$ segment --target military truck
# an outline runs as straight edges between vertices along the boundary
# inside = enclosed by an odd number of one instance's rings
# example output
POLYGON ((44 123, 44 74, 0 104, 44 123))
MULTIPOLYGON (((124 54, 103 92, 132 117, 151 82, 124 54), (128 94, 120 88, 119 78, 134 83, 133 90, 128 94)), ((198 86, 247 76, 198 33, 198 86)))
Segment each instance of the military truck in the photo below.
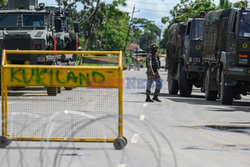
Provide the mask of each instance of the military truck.
POLYGON ((205 94, 206 100, 216 100, 218 94, 219 95, 221 104, 231 105, 234 99, 240 99, 242 95, 246 95, 250 90, 250 9, 240 8, 241 9, 229 8, 231 9, 219 10, 210 12, 206 15, 205 22, 203 39, 203 43, 202 60, 205 65, 206 69, 204 77, 205 89, 205 94))
POLYGON ((193 85, 202 89, 203 85, 203 77, 204 67, 201 61, 201 48, 204 22, 204 18, 193 18, 184 23, 173 24, 169 30, 169 40, 167 44, 167 49, 168 75, 168 88, 170 94, 177 94, 180 89, 180 95, 187 97, 191 95, 193 85))
MULTIPOLYGON (((20 1, 16 0, 8 0, 8 9, 1 9, 0 12, 0 53, 3 49, 20 50, 55 50, 61 46, 61 41, 57 42, 57 38, 58 34, 56 20, 54 11, 49 10, 49 8, 45 8, 45 4, 43 3, 38 4, 37 0, 24 0, 20 1)), ((7 56, 8 63, 13 64, 37 64, 52 65, 63 64, 60 62, 66 62, 65 55, 63 61, 60 55, 59 62, 57 56, 53 55, 13 55, 15 54, 7 56)), ((49 87, 47 90, 48 95, 55 96, 60 90, 59 88, 49 87)), ((65 48, 73 43, 71 39, 70 43, 61 49, 57 50, 67 50, 65 48)), ((75 47, 70 47, 69 50, 75 50, 75 47)), ((66 28, 67 24, 62 24, 61 26, 65 25, 66 28)), ((62 39, 65 41, 66 38, 62 39)))

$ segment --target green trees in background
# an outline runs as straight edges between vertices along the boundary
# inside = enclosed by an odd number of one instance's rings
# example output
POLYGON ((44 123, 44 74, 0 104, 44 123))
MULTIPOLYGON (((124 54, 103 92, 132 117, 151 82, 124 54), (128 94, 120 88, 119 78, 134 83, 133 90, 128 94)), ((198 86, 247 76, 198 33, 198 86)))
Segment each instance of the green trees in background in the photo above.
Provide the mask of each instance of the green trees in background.
POLYGON ((172 10, 170 10, 170 17, 163 17, 162 19, 162 23, 166 24, 167 22, 169 25, 167 29, 166 28, 163 35, 163 39, 160 44, 163 49, 164 47, 165 49, 168 38, 168 30, 172 24, 180 22, 184 22, 188 20, 190 18, 199 17, 201 11, 210 12, 208 11, 216 10, 217 8, 215 4, 210 0, 193 0, 195 1, 187 0, 180 0, 182 1, 178 4, 174 6, 172 10), (171 20, 170 18, 171 16, 171 20))
MULTIPOLYGON (((116 1, 115 1, 111 4, 109 4, 101 3, 100 8, 97 13, 96 20, 94 23, 91 39, 89 42, 88 47, 89 49, 100 50, 122 50, 125 45, 129 24, 129 22, 130 18, 128 13, 122 11, 117 8, 118 5, 124 5, 123 3, 116 1)), ((83 24, 83 30, 84 30, 88 29, 89 25, 89 20, 86 20, 85 24, 83 24)), ((131 41, 131 39, 128 40, 131 41)))
POLYGON ((233 3, 233 7, 238 8, 244 7, 248 7, 249 2, 247 1, 249 0, 244 0, 240 1, 233 3))
POLYGON ((136 43, 140 45, 140 48, 146 51, 147 51, 150 44, 153 43, 157 43, 157 41, 159 41, 161 33, 161 29, 154 24, 153 22, 148 20, 144 18, 134 18, 133 21, 133 25, 132 29, 134 33, 135 39, 134 38, 134 43, 136 43))
MULTIPOLYGON (((70 11, 72 11, 72 15, 70 16, 72 21, 78 21, 81 26, 81 35, 84 40, 82 44, 86 43, 86 39, 88 39, 86 50, 123 50, 128 30, 130 17, 129 14, 118 9, 119 6, 126 6, 126 0, 114 0, 108 4, 102 1, 96 0, 56 0, 58 5, 59 6, 70 11), (79 11, 76 10, 76 6, 79 4, 84 7, 79 11)), ((133 31, 130 35, 129 42, 133 40, 133 31)))
POLYGON ((0 0, 1 7, 3 8, 7 7, 8 1, 9 0, 0 0))
POLYGON ((160 28, 156 26, 153 22, 143 18, 134 18, 131 24, 129 13, 121 11, 118 7, 121 6, 126 6, 126 0, 114 0, 108 4, 102 1, 98 5, 98 9, 95 14, 97 0, 77 0, 73 1, 67 0, 56 0, 59 6, 66 10, 71 11, 72 15, 70 16, 72 21, 76 21, 80 22, 81 28, 81 34, 84 39, 88 39, 87 50, 123 50, 125 45, 126 40, 128 33, 129 26, 132 25, 129 35, 127 47, 128 47, 130 43, 135 43, 139 44, 142 49, 147 50, 150 43, 154 42, 159 41, 161 32, 160 28), (79 11, 75 10, 78 3, 82 3, 83 9, 79 11), (92 25, 92 19, 94 16, 94 21, 92 25))

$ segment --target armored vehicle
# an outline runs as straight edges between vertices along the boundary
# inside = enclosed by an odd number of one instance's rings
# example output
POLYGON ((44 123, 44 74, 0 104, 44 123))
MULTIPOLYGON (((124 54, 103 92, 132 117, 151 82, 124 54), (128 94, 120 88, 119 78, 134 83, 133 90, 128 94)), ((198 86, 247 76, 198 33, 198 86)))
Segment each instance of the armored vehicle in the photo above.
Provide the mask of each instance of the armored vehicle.
POLYGON ((192 91, 192 86, 194 85, 201 88, 203 87, 203 75, 204 67, 201 61, 201 45, 203 33, 204 19, 202 18, 194 18, 190 19, 185 23, 174 24, 169 30, 169 40, 167 44, 167 59, 169 71, 168 74, 168 88, 170 94, 177 94, 180 89, 180 95, 187 97, 191 95, 192 91))
MULTIPOLYGON (((79 23, 74 23, 74 32, 69 30, 69 26, 70 20, 68 19, 69 13, 69 11, 64 11, 60 8, 51 7, 47 7, 46 9, 53 12, 54 14, 54 22, 55 28, 53 34, 55 38, 56 43, 55 50, 77 50, 80 46, 79 37, 78 39, 78 34, 80 31, 80 27, 79 23)), ((76 65, 76 55, 70 54, 64 55, 66 54, 61 54, 63 55, 56 55, 56 64, 61 65, 76 65)), ((65 87, 65 90, 71 90, 74 88, 70 87, 65 87)))
MULTIPOLYGON (((47 10, 52 10, 55 16, 54 17, 54 21, 55 29, 53 35, 55 36, 57 45, 56 46, 56 50, 78 50, 78 49, 80 45, 78 37, 78 34, 80 30, 79 25, 79 23, 74 23, 74 32, 72 31, 70 31, 69 26, 70 20, 68 19, 69 15, 69 11, 64 11, 60 8, 55 8, 51 7, 53 8, 47 8, 47 10)), ((75 65, 76 58, 75 56, 77 55, 60 55, 56 60, 58 64, 63 65, 75 65)))
MULTIPOLYGON (((42 3, 38 5, 37 0, 24 0, 20 1, 16 0, 8 0, 8 9, 0 9, 0 52, 4 49, 13 50, 56 50, 58 47, 58 50, 76 50, 76 47, 71 46, 75 43, 76 37, 73 41, 71 36, 64 35, 63 40, 61 37, 57 42, 57 37, 61 32, 58 31, 59 28, 62 32, 62 34, 66 34, 68 25, 64 22, 58 23, 58 19, 56 13, 48 8, 42 3), (61 38, 63 41, 61 44, 61 38)), ((58 60, 58 57, 54 55, 16 55, 7 55, 8 63, 13 64, 36 64, 53 65, 62 64, 62 62, 67 62, 66 56, 60 57, 58 60)), ((53 88, 47 88, 48 95, 55 96, 59 90, 59 88, 53 88)), ((61 15, 58 17, 62 17, 61 15)), ((66 21, 66 14, 65 19, 66 21)))
POLYGON ((205 21, 203 43, 202 59, 206 67, 206 71, 204 76, 205 86, 205 94, 206 100, 216 100, 218 94, 220 96, 220 100, 222 104, 232 104, 233 99, 241 99, 241 94, 246 95, 249 90, 250 92, 250 9, 240 8, 242 9, 235 9, 231 8, 223 10, 213 11, 207 14, 205 21))

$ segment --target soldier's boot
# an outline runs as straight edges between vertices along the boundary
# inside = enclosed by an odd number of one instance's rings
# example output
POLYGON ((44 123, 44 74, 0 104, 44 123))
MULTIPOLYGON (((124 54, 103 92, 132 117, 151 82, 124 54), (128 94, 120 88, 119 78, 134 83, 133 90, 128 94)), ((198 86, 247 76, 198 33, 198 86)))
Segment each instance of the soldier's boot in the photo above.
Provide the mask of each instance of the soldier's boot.
POLYGON ((161 100, 159 100, 158 96, 154 96, 153 99, 154 101, 161 102, 161 100))
POLYGON ((154 102, 153 99, 152 101, 149 95, 147 95, 145 102, 154 102))
POLYGON ((145 102, 153 102, 155 101, 151 100, 150 96, 151 92, 150 89, 146 89, 146 98, 145 102))
POLYGON ((161 102, 161 100, 159 100, 158 96, 160 92, 160 89, 155 89, 155 91, 153 99, 154 101, 161 102))

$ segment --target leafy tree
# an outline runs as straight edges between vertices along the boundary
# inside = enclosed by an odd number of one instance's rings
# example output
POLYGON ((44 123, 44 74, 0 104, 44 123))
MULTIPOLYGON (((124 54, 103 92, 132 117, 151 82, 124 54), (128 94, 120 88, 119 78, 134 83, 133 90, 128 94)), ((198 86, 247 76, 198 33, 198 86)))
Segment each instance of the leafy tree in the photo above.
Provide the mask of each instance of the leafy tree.
POLYGON ((154 24, 153 22, 148 20, 144 18, 134 18, 133 21, 133 31, 136 36, 134 42, 139 43, 141 49, 142 48, 144 50, 148 50, 149 45, 152 43, 156 43, 160 37, 161 33, 161 29, 154 24))
POLYGON ((200 12, 203 11, 208 12, 216 9, 216 5, 210 0, 196 0, 192 1, 188 0, 181 0, 181 2, 173 7, 173 8, 170 12, 172 19, 171 21, 169 18, 170 17, 166 17, 162 18, 162 22, 165 23, 169 20, 170 26, 174 23, 185 21, 187 21, 189 17, 190 18, 199 17, 200 12))
POLYGON ((56 0, 59 6, 61 6, 63 9, 73 11, 71 18, 72 20, 80 22, 81 30, 81 34, 84 39, 84 44, 85 42, 88 50, 123 50, 124 44, 125 46, 125 41, 129 24, 129 19, 130 19, 129 15, 125 12, 120 11, 117 7, 126 5, 126 0, 113 0, 111 4, 107 4, 99 0, 56 0), (83 7, 80 11, 77 11, 76 8, 77 3, 81 3, 83 7))
POLYGON ((220 0, 220 2, 218 8, 219 9, 224 9, 232 7, 232 3, 228 0, 220 0))
POLYGON ((248 0, 244 0, 240 1, 233 3, 233 7, 238 8, 244 7, 248 7, 248 0))
POLYGON ((94 3, 98 0, 56 0, 58 6, 62 8, 63 10, 67 10, 71 12, 70 17, 73 21, 81 21, 85 19, 87 19, 83 13, 85 13, 92 8, 94 8, 94 3), (78 3, 82 4, 83 8, 80 13, 76 9, 78 3))
MULTIPOLYGON (((206 13, 210 11, 215 10, 217 9, 216 5, 210 0, 180 0, 182 1, 178 4, 176 4, 170 12, 171 17, 163 17, 162 19, 162 23, 166 24, 167 23, 169 24, 168 28, 165 31, 163 35, 163 39, 160 44, 161 44, 161 47, 165 48, 167 42, 168 36, 168 30, 172 24, 180 22, 184 22, 191 18, 199 17, 201 11, 205 11, 206 13)), ((221 4, 224 5, 226 4, 221 4)))
MULTIPOLYGON (((104 2, 100 2, 99 9, 96 14, 95 19, 95 20, 92 25, 92 30, 89 37, 88 49, 91 50, 122 50, 125 45, 125 40, 127 36, 128 27, 129 25, 129 21, 130 17, 129 17, 128 13, 121 11, 117 8, 120 5, 126 5, 125 1, 123 0, 116 0, 111 4, 105 4, 104 2)), ((83 36, 86 38, 91 25, 91 19, 93 16, 94 8, 89 9, 91 10, 85 11, 81 11, 82 15, 86 14, 86 18, 90 18, 88 19, 84 19, 81 25, 84 33, 83 36)))
POLYGON ((3 8, 7 7, 8 1, 9 0, 0 0, 0 3, 2 7, 3 8))

